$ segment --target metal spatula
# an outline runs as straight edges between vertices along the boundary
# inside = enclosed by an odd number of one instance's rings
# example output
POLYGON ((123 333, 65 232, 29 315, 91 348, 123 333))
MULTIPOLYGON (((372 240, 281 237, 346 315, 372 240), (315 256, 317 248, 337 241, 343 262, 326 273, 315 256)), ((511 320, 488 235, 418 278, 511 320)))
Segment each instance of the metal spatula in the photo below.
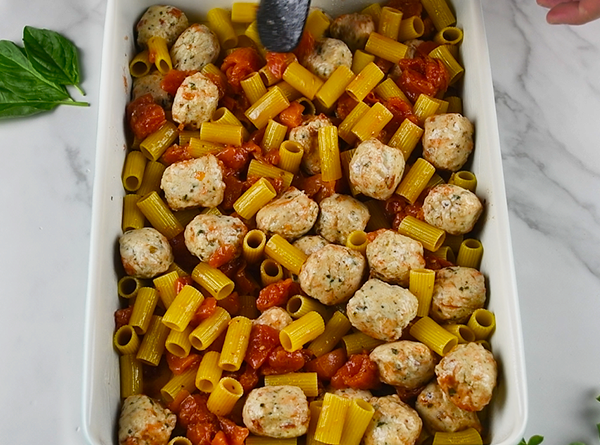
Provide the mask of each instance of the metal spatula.
POLYGON ((262 0, 257 11, 257 23, 259 35, 262 43, 269 51, 278 52, 290 52, 297 46, 301 38, 310 5, 310 0, 262 0))

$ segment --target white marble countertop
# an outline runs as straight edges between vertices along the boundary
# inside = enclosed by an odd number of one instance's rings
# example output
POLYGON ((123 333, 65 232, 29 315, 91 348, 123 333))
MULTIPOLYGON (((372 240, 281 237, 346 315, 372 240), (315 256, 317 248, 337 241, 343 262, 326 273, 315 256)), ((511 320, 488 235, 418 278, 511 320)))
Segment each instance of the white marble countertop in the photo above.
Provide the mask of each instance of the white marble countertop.
MULTIPOLYGON (((600 253, 600 75, 600 21, 579 27, 547 26, 544 11, 532 0, 485 1, 485 16, 496 98, 526 352, 530 410, 525 436, 544 435, 548 444, 567 444, 574 441, 597 443, 600 405, 594 398, 600 393, 600 357, 595 342, 600 336, 600 253)), ((81 401, 84 317, 98 104, 99 75, 105 6, 105 0, 31 0, 27 2, 0 1, 1 39, 19 41, 25 24, 60 31, 75 42, 81 50, 84 87, 90 108, 60 107, 53 112, 26 119, 0 121, 0 142, 4 167, 0 175, 0 226, 4 244, 0 258, 0 299, 5 315, 0 326, 0 343, 4 358, 0 367, 0 398, 4 406, 0 420, 3 444, 39 443, 67 445, 85 443, 81 428, 81 401)))

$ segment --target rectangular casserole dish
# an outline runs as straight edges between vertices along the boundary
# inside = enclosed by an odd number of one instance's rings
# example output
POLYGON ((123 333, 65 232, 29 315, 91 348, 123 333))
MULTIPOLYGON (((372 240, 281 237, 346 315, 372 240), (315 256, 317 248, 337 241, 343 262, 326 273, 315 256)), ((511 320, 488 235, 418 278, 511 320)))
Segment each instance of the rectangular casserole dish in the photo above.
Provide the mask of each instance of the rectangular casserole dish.
MULTIPOLYGON (((124 109, 129 99, 131 83, 128 65, 135 52, 134 25, 147 7, 156 4, 156 0, 109 0, 107 5, 100 92, 101 100, 99 114, 87 300, 84 363, 83 422, 86 439, 94 445, 115 444, 120 398, 118 356, 111 345, 114 326, 113 312, 118 308, 117 287, 119 258, 117 241, 121 233, 122 198, 124 193, 120 176, 126 152, 124 109)), ((497 445, 515 445, 524 433, 527 416, 526 378, 522 336, 504 182, 490 66, 480 0, 452 0, 452 4, 458 19, 458 26, 464 30, 464 40, 461 46, 461 57, 465 70, 463 93, 464 113, 475 125, 475 150, 470 165, 478 180, 477 194, 485 204, 483 228, 478 235, 485 249, 481 269, 487 279, 489 307, 496 315, 497 328, 491 339, 492 349, 499 365, 499 383, 489 410, 490 424, 490 443, 497 445)), ((181 8, 193 20, 201 20, 209 9, 216 6, 229 7, 231 3, 215 0, 174 0, 170 4, 181 8)), ((321 7, 334 16, 358 10, 370 2, 362 0, 313 0, 312 6, 321 7)))

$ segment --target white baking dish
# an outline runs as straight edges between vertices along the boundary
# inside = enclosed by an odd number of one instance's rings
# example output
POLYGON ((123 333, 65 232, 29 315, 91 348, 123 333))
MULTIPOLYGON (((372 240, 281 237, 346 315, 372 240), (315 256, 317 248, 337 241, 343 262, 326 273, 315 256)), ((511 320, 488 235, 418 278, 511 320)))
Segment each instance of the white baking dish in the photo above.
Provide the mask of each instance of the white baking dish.
MULTIPOLYGON (((118 358, 112 347, 113 313, 118 307, 116 266, 119 262, 117 240, 121 233, 120 227, 123 190, 120 177, 126 152, 124 129, 124 112, 131 83, 127 64, 134 54, 134 25, 147 6, 157 4, 156 0, 108 0, 103 52, 94 194, 86 322, 83 404, 83 423, 86 437, 90 443, 107 445, 116 443, 116 429, 120 400, 118 358)), ((497 329, 491 340, 492 348, 499 364, 499 382, 489 414, 491 419, 491 443, 495 445, 515 445, 523 434, 527 416, 527 397, 523 347, 506 200, 493 91, 486 38, 479 0, 453 0, 453 4, 458 18, 458 26, 465 30, 461 56, 466 69, 464 81, 464 114, 474 122, 476 143, 472 168, 478 179, 477 195, 485 202, 486 209, 480 238, 485 248, 481 269, 488 279, 489 307, 497 317, 497 329)), ((182 9, 192 19, 200 20, 210 8, 230 4, 219 0, 172 0, 172 4, 182 9)), ((335 15, 355 11, 368 2, 364 0, 313 0, 312 6, 318 6, 335 15)))

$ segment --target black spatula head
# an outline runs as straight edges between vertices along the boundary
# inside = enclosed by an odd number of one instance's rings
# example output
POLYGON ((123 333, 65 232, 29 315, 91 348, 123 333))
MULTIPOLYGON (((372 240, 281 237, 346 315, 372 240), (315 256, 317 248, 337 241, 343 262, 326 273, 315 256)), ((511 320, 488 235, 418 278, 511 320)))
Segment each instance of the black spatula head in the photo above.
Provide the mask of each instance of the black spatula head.
POLYGON ((259 35, 262 43, 269 51, 278 52, 290 52, 297 46, 301 38, 310 5, 310 0, 262 0, 257 11, 257 23, 259 35))

